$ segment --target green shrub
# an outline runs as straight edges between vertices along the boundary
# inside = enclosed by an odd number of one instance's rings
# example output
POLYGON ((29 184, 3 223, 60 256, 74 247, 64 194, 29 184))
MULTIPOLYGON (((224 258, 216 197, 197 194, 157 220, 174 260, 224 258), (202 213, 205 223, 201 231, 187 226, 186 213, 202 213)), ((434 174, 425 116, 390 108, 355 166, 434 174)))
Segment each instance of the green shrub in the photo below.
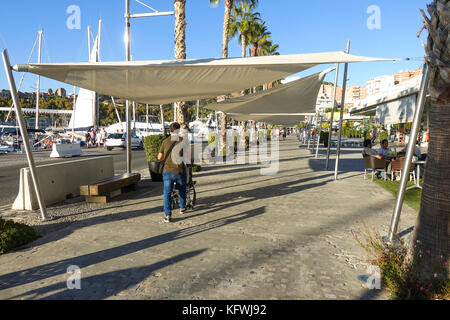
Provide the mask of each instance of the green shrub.
POLYGON ((381 141, 383 140, 387 140, 388 138, 388 133, 385 131, 381 131, 383 132, 380 132, 379 136, 379 140, 381 141))
POLYGON ((149 135, 144 138, 144 143, 147 161, 150 162, 154 161, 158 161, 158 154, 162 143, 166 137, 164 136, 166 135, 149 135))
POLYGON ((192 172, 200 172, 202 168, 200 165, 197 165, 193 164, 192 167, 192 172))
MULTIPOLYGON (((436 275, 441 274, 446 274, 445 264, 448 262, 442 260, 442 256, 434 258, 434 267, 436 272, 433 277, 431 274, 427 280, 419 278, 421 262, 421 256, 413 258, 411 262, 408 258, 408 250, 412 250, 399 238, 393 243, 385 242, 379 234, 370 230, 366 225, 362 224, 360 232, 365 240, 360 239, 353 230, 351 232, 356 240, 366 251, 369 255, 371 264, 379 267, 382 280, 388 291, 391 299, 436 300, 450 300, 450 281, 436 275)), ((427 250, 423 250, 423 255, 428 254, 427 250)))
POLYGON ((28 243, 36 239, 37 235, 36 231, 31 227, 27 225, 21 223, 17 223, 12 221, 8 221, 0 218, 0 255, 28 243))

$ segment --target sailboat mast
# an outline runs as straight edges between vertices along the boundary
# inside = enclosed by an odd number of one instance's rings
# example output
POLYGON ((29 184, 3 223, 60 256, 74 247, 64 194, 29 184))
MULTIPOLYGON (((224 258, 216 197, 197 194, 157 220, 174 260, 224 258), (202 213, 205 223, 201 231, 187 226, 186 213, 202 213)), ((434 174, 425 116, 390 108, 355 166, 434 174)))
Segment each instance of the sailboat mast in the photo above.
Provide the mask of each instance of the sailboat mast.
MULTIPOLYGON (((102 25, 102 21, 100 18, 99 22, 98 33, 97 53, 96 63, 100 61, 100 51, 101 35, 102 25)), ((99 120, 100 115, 99 110, 99 97, 98 93, 95 93, 95 102, 96 106, 95 111, 95 117, 96 121, 95 124, 96 124, 98 128, 100 124, 100 118, 99 120)))
MULTIPOLYGON (((40 92, 40 77, 38 74, 37 79, 36 98, 36 110, 35 125, 35 129, 39 129, 39 112, 40 92)), ((42 38, 43 30, 39 30, 38 33, 39 37, 38 56, 38 62, 40 65, 41 61, 42 41, 42 38)))

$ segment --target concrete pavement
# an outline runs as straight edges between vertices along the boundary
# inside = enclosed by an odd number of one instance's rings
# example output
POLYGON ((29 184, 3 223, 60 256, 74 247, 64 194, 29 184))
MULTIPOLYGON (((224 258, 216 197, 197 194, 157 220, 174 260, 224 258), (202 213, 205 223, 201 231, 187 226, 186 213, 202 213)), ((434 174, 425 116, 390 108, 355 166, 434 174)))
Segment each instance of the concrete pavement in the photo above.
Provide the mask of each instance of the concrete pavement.
MULTIPOLYGON (((163 223, 162 202, 162 184, 143 180, 141 191, 124 194, 108 205, 91 207, 92 212, 81 220, 65 224, 57 220, 40 223, 38 230, 47 227, 53 230, 21 250, 0 256, 0 299, 282 299, 387 299, 387 294, 381 290, 368 290, 358 276, 368 275, 365 251, 357 244, 350 232, 362 222, 382 235, 387 235, 395 200, 389 193, 363 177, 363 164, 359 149, 342 149, 340 181, 333 181, 334 159, 330 163, 330 171, 324 171, 326 150, 322 149, 319 159, 314 158, 315 153, 299 147, 299 143, 293 135, 280 142, 280 167, 277 175, 261 175, 260 169, 267 165, 209 165, 195 175, 198 203, 196 209, 180 216, 176 210, 173 215, 174 223, 163 223), (81 289, 69 289, 66 282, 74 283, 68 270, 72 265, 81 269, 81 289)), ((405 204, 398 230, 403 231, 414 225, 417 213, 405 204)), ((67 205, 79 206, 79 202, 67 205)), ((20 214, 14 217, 20 220, 20 214)))

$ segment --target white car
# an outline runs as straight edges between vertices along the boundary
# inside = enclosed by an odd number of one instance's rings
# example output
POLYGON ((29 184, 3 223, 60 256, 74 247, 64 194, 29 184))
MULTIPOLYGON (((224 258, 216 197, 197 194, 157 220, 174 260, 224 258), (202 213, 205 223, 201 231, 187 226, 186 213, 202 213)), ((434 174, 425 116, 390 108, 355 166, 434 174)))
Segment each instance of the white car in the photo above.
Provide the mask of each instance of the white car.
MULTIPOLYGON (((105 143, 107 150, 111 150, 118 147, 121 148, 126 148, 126 133, 112 133, 108 135, 108 136, 105 143)), ((143 148, 143 144, 142 140, 138 137, 137 137, 135 133, 131 132, 131 144, 132 148, 144 149, 143 148)))

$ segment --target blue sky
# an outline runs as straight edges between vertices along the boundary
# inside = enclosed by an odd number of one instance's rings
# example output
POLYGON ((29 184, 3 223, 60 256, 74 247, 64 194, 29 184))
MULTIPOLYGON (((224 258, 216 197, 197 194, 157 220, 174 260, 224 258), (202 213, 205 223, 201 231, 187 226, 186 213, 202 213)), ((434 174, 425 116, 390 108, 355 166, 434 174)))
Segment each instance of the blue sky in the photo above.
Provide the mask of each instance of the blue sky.
MULTIPOLYGON (((351 53, 357 55, 392 58, 414 58, 410 61, 360 63, 349 65, 349 85, 365 85, 367 80, 378 76, 422 67, 424 51, 416 35, 420 28, 422 19, 419 8, 425 9, 430 0, 317 0, 313 1, 299 0, 261 0, 257 10, 266 21, 275 43, 279 44, 279 53, 284 54, 307 53, 345 50, 347 40, 351 40, 351 53), (371 4, 380 7, 380 29, 369 29, 366 22, 372 15, 366 11, 371 4)), ((44 42, 41 61, 45 63, 86 61, 88 57, 87 25, 91 26, 94 34, 98 30, 98 19, 103 19, 101 50, 101 61, 125 61, 124 32, 124 0, 3 0, 0 15, 0 49, 8 49, 12 64, 27 62, 39 28, 44 29, 44 42), (68 29, 66 23, 70 15, 66 11, 70 5, 76 5, 81 9, 80 29, 68 29)), ((186 0, 186 22, 187 59, 221 57, 222 26, 224 10, 223 0, 217 8, 209 7, 209 0, 186 0)), ((174 59, 174 20, 173 16, 131 20, 131 50, 134 60, 174 59)), ((173 0, 139 0, 160 11, 173 11, 173 0)), ((70 92, 73 87, 41 77, 41 87, 44 92, 49 88, 66 87, 70 92)), ((21 91, 35 91, 36 76, 27 73, 21 91)), ((229 57, 237 57, 242 55, 236 39, 231 39, 229 57)), ((130 0, 132 13, 141 13, 151 11, 134 0, 130 0)), ((2 68, 0 72, 0 89, 7 89, 8 85, 2 68)), ((324 69, 329 66, 319 66, 303 72, 302 76, 324 69)), ((334 82, 334 74, 329 74, 325 80, 334 82)), ((21 73, 15 73, 17 84, 21 78, 21 73)), ((425 42, 427 34, 424 30, 421 40, 425 42)), ((36 51, 31 62, 37 62, 36 51)))

